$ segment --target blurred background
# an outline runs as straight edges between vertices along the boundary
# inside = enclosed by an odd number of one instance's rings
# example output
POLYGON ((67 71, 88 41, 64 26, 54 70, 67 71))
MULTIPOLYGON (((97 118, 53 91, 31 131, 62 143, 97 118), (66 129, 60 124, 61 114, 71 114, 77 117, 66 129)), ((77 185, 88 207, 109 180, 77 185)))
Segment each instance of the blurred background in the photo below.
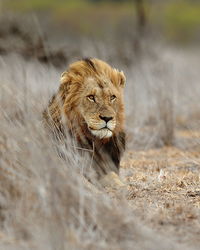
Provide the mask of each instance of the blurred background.
MULTIPOLYGON (((42 25, 49 23, 49 25, 55 24, 51 31, 55 34, 64 33, 63 36, 66 39, 72 36, 83 36, 91 38, 104 39, 114 35, 121 36, 121 39, 134 39, 138 33, 145 35, 175 44, 183 45, 198 44, 200 37, 200 2, 197 0, 171 0, 167 1, 157 0, 106 0, 45 0, 41 1, 37 0, 1 0, 1 16, 6 14, 6 16, 13 14, 20 17, 25 16, 32 22, 35 14, 42 25), (53 30, 54 27, 58 28, 53 30)), ((50 30, 45 30, 45 33, 50 33, 50 30)))
POLYGON ((1 15, 0 36, 0 53, 7 53, 8 51, 20 52, 25 56, 38 56, 42 57, 43 51, 42 45, 46 47, 46 57, 48 49, 57 50, 57 58, 40 58, 41 61, 52 60, 54 64, 59 66, 71 57, 77 57, 85 55, 91 56, 102 54, 99 50, 101 50, 103 46, 110 60, 117 56, 127 65, 131 64, 135 59, 134 55, 138 56, 144 47, 155 43, 171 45, 184 48, 193 48, 199 45, 200 39, 200 2, 197 0, 171 0, 167 1, 161 0, 88 0, 45 0, 41 1, 37 0, 0 0, 1 5, 0 10, 1 15), (92 45, 87 47, 94 47, 93 51, 88 52, 84 46, 84 43, 92 45), (10 40, 5 44, 5 38, 10 40), (113 51, 115 47, 118 51, 113 51))

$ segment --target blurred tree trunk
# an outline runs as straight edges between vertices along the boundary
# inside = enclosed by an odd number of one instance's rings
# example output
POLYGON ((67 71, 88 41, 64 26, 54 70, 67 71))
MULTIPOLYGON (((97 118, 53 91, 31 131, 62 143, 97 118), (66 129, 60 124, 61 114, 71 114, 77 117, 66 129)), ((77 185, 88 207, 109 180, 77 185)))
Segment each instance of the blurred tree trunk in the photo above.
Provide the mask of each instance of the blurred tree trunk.
POLYGON ((137 20, 137 27, 136 25, 137 33, 136 38, 134 42, 134 46, 135 50, 139 55, 141 51, 141 41, 145 34, 146 27, 147 23, 147 18, 145 9, 145 5, 144 0, 134 0, 135 4, 137 20))
POLYGON ((138 33, 141 35, 143 35, 146 25, 147 20, 146 15, 144 4, 144 1, 142 0, 135 0, 136 8, 137 19, 137 23, 138 33))

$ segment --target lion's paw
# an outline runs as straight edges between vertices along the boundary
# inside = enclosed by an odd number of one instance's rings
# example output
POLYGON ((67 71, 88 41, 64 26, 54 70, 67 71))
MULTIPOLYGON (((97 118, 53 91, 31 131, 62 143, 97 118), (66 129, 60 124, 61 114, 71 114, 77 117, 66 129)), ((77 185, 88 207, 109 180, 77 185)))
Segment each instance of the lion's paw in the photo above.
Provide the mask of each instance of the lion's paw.
POLYGON ((116 173, 111 171, 100 179, 100 183, 103 187, 107 188, 118 189, 124 188, 126 185, 121 181, 119 177, 116 173))

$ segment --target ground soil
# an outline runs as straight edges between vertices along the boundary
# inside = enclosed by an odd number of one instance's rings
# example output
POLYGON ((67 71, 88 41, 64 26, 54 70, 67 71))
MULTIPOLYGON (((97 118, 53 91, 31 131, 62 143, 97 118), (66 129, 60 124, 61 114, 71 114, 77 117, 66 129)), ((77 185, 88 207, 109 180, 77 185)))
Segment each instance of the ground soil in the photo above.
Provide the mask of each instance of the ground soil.
POLYGON ((183 131, 176 131, 176 138, 179 142, 184 141, 184 146, 179 143, 175 146, 166 147, 151 149, 144 151, 128 151, 122 162, 121 177, 128 187, 128 192, 127 197, 129 204, 138 217, 140 217, 144 223, 148 225, 153 229, 170 238, 174 238, 180 242, 186 243, 192 246, 200 246, 200 159, 200 145, 194 144, 190 145, 191 141, 199 141, 200 136, 200 132, 196 131, 183 131), (188 142, 186 147, 186 142, 188 142))

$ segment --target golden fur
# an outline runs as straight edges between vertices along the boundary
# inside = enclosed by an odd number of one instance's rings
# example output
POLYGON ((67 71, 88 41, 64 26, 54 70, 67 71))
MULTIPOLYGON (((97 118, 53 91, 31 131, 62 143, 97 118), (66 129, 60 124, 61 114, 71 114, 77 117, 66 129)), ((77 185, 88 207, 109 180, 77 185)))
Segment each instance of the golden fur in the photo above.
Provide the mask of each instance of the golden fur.
POLYGON ((57 132, 62 133, 67 129, 76 140, 81 147, 86 148, 91 148, 95 151, 94 164, 98 173, 106 173, 110 170, 118 172, 120 158, 125 145, 124 122, 124 113, 123 90, 125 79, 124 73, 110 67, 107 63, 97 59, 83 59, 85 60, 78 61, 70 65, 68 70, 61 75, 61 83, 58 92, 53 97, 49 104, 48 108, 44 113, 44 115, 49 124, 53 125, 57 132))

